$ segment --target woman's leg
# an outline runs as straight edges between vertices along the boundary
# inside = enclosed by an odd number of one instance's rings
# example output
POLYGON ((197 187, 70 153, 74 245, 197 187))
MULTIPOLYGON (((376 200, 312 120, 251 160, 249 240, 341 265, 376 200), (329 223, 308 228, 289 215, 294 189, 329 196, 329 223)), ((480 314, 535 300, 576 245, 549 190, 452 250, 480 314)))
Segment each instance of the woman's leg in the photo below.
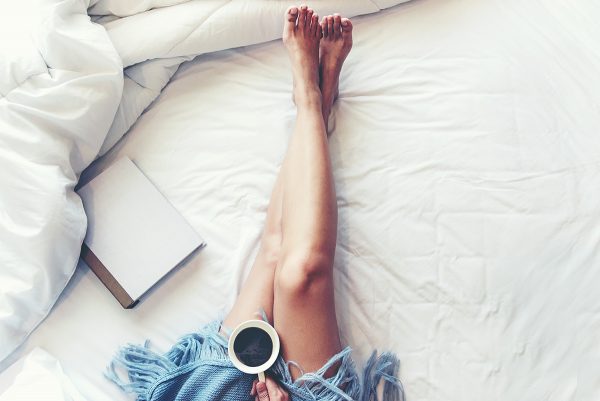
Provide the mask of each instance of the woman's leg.
MULTIPOLYGON (((304 169, 301 157, 312 159, 311 154, 297 155, 291 150, 302 145, 306 141, 293 139, 273 189, 260 248, 252 269, 232 310, 223 323, 227 327, 232 328, 243 321, 256 317, 256 312, 262 308, 281 333, 284 357, 297 361, 306 371, 316 370, 340 348, 333 297, 332 266, 335 241, 337 210, 326 141, 320 140, 326 134, 323 120, 327 121, 331 107, 337 96, 337 83, 342 64, 351 47, 351 24, 349 20, 330 16, 330 27, 326 17, 322 23, 323 39, 321 46, 321 61, 319 68, 321 88, 314 88, 317 81, 315 55, 321 33, 317 18, 312 18, 312 10, 303 7, 300 11, 292 6, 286 15, 285 41, 290 50, 294 66, 295 96, 299 109, 294 138, 301 132, 307 130, 317 135, 309 135, 311 145, 317 137, 317 153, 321 155, 320 163, 307 174, 297 174, 304 169), (294 213, 295 192, 302 194, 306 186, 312 187, 310 174, 319 176, 320 172, 324 172, 318 188, 309 195, 298 198, 305 207, 300 207, 300 213, 294 213), (313 277, 307 269, 310 265, 301 261, 304 249, 308 256, 324 256, 324 263, 316 263, 317 270, 325 272, 324 277, 313 277), (311 242, 325 247, 311 249, 310 242, 299 241, 303 236, 294 234, 307 233, 311 236, 316 228, 316 235, 311 242), (311 227, 315 219, 319 220, 323 211, 327 218, 321 223, 329 231, 321 235, 319 227, 311 227), (283 224, 290 237, 285 241, 288 248, 284 259, 281 250, 283 224), (307 336, 300 335, 296 326, 306 327, 306 323, 317 329, 307 336), (282 223, 286 218, 281 211, 286 191, 286 208, 291 220, 290 224, 282 223), (310 290, 310 303, 297 306, 298 296, 305 298, 306 290, 310 290), (302 352, 316 343, 323 345, 305 357, 302 352), (278 275, 278 281, 274 284, 277 265, 286 273, 278 275), (289 171, 292 157, 297 173, 289 171), (297 178, 303 178, 304 185, 297 187, 297 178), (318 322, 311 322, 312 315, 318 315, 318 322), (278 295, 274 307, 274 286, 278 295), (299 269, 291 269, 296 262, 300 264, 299 269), (304 59, 306 52, 311 53, 311 57, 304 59), (320 209, 323 201, 328 207, 320 209), (329 240, 321 244, 321 237, 329 240), (317 119, 315 110, 322 114, 317 119), (298 230, 292 229, 300 222, 298 230), (309 217, 305 223, 303 215, 309 217), (305 18, 310 15, 308 24, 305 18), (276 312, 280 318, 273 317, 276 312)), ((318 259, 310 257, 310 263, 318 259)))
MULTIPOLYGON (((283 182, 287 161, 287 156, 283 161, 272 192, 268 207, 264 230, 261 239, 260 247, 250 272, 231 311, 223 321, 224 327, 233 328, 244 321, 256 318, 259 311, 264 310, 268 318, 272 323, 273 319, 274 277, 280 254, 282 239, 282 214, 283 182)), ((299 9, 295 7, 288 10, 289 18, 296 19, 299 9)))
MULTIPOLYGON (((264 230, 261 239, 260 247, 250 272, 232 309, 223 322, 225 327, 233 328, 243 321, 255 318, 261 309, 265 311, 269 320, 273 322, 274 277, 280 254, 282 239, 282 214, 283 182, 288 158, 286 154, 273 189, 268 207, 264 230)), ((298 7, 290 7, 285 18, 296 23, 299 10, 298 7)))
POLYGON ((274 275, 280 255, 281 237, 282 200, 283 194, 282 178, 284 167, 284 162, 275 182, 267 211, 267 215, 259 249, 252 268, 244 284, 232 309, 224 320, 223 325, 231 330, 241 323, 247 320, 259 318, 257 314, 260 310, 264 310, 269 320, 273 322, 274 275))
MULTIPOLYGON (((338 53, 335 61, 340 63, 334 83, 331 76, 321 77, 322 84, 328 83, 331 87, 319 88, 319 71, 334 71, 333 66, 319 66, 319 43, 322 27, 312 13, 302 6, 297 18, 288 13, 284 30, 284 40, 291 58, 294 80, 294 96, 298 111, 296 123, 286 158, 286 167, 283 173, 283 193, 282 246, 275 279, 274 307, 273 311, 275 327, 280 334, 284 358, 298 363, 306 372, 318 370, 333 355, 341 350, 334 303, 333 264, 336 243, 337 221, 337 208, 325 122, 332 104, 323 105, 322 91, 331 97, 326 100, 332 103, 335 97, 330 95, 337 90, 337 76, 349 48, 342 57, 338 53)), ((328 33, 332 40, 337 37, 342 42, 341 18, 336 16, 328 33)), ((332 50, 328 45, 325 52, 331 51, 324 61, 331 62, 332 50)), ((345 19, 347 34, 351 28, 349 21, 345 19)), ((292 371, 293 377, 297 377, 301 372, 292 371)))

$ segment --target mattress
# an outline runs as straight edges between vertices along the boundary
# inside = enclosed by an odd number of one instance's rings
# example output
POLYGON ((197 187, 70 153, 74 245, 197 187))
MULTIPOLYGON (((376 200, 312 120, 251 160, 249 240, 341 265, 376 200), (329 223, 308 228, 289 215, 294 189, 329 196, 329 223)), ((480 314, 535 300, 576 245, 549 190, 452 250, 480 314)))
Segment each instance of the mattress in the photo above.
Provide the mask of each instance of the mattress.
MULTIPOLYGON (((342 73, 339 99, 333 111, 331 149, 339 207, 338 245, 335 262, 336 298, 342 341, 354 347, 357 364, 362 365, 373 349, 396 351, 402 362, 400 375, 408 398, 415 401, 570 400, 600 399, 600 301, 596 295, 600 288, 600 102, 599 5, 590 0, 574 2, 536 1, 419 0, 355 20, 355 44, 342 73)), ((180 336, 226 314, 234 302, 256 252, 270 192, 287 145, 294 118, 289 61, 281 41, 200 56, 182 66, 167 87, 121 141, 83 175, 88 179, 123 155, 129 156, 209 244, 194 258, 168 276, 133 310, 123 310, 83 262, 48 317, 4 367, 33 347, 42 347, 57 357, 83 396, 95 401, 132 399, 103 377, 103 371, 119 345, 149 339, 153 347, 164 351, 180 336)), ((0 379, 0 392, 14 375, 10 369, 0 379)))

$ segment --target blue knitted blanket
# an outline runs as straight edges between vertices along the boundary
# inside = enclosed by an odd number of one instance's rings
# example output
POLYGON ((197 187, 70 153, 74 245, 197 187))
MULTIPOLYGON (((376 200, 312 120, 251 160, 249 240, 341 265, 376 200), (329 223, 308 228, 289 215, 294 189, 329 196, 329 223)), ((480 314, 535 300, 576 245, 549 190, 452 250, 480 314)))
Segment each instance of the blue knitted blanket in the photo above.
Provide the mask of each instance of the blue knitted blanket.
MULTIPOLYGON (((227 351, 227 340, 219 332, 221 322, 216 321, 204 327, 200 332, 188 335, 180 339, 170 351, 163 355, 157 353, 149 349, 148 345, 129 345, 122 348, 109 367, 106 376, 126 391, 137 394, 137 401, 253 401, 254 397, 249 395, 255 376, 246 374, 235 368, 229 359, 227 351), (128 380, 122 380, 117 373, 119 367, 127 369, 128 380)), ((397 377, 399 361, 393 354, 385 353, 378 356, 374 352, 368 362, 360 381, 350 354, 351 348, 347 348, 334 356, 317 372, 305 374, 294 382, 291 377, 288 365, 280 356, 268 373, 289 393, 291 401, 379 401, 377 389, 380 381, 384 381, 383 390, 383 401, 404 401, 404 392, 401 384, 397 377), (326 370, 337 362, 340 366, 335 377, 323 378, 326 370)))

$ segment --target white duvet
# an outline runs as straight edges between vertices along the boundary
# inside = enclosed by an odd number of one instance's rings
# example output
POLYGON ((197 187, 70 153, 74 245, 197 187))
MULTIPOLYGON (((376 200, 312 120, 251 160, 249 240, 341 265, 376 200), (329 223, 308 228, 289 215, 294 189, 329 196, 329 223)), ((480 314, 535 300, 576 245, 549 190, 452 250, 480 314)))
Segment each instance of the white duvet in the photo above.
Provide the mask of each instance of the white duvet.
POLYGON ((11 369, 21 368, 19 372, 15 377, 14 383, 4 392, 0 394, 0 401, 32 401, 36 400, 51 401, 86 401, 65 374, 59 361, 53 356, 41 348, 35 348, 28 355, 11 367, 11 369))
POLYGON ((81 201, 73 191, 80 173, 97 156, 118 105, 122 90, 121 61, 104 29, 90 21, 86 13, 87 4, 82 1, 20 1, 4 4, 0 17, 0 360, 4 359, 46 315, 72 275, 79 257, 81 243, 86 232, 86 220, 81 201))
MULTIPOLYGON (((100 0, 90 8, 90 14, 105 27, 126 68, 123 98, 116 117, 101 150, 101 154, 105 153, 118 141, 156 97, 168 82, 181 63, 201 54, 280 39, 283 27, 283 13, 287 7, 299 2, 264 0, 237 1, 223 0, 209 0, 195 1, 173 0, 139 1, 100 0)), ((410 0, 317 0, 309 4, 322 15, 339 12, 349 17, 376 12, 384 8, 410 0)))
MULTIPOLYGON (((29 1, 11 2, 0 16, 0 178, 0 361, 12 352, 47 314, 74 271, 86 229, 86 220, 80 199, 73 191, 82 170, 116 143, 158 95, 182 62, 204 53, 268 41, 280 37, 283 11, 289 4, 283 1, 236 1, 214 0, 192 1, 170 0, 154 1, 78 0, 29 1)), ((364 0, 340 1, 327 0, 313 3, 322 14, 337 11, 349 16, 374 12, 405 0, 375 2, 364 0)))

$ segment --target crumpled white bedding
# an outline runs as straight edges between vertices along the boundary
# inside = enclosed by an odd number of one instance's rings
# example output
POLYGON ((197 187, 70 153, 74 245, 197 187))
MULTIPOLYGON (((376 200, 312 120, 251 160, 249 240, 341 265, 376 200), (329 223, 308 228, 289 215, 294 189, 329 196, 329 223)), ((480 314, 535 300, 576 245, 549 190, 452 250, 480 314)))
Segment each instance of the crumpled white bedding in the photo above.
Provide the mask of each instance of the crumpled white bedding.
MULTIPOLYGON (((118 112, 100 152, 104 154, 117 142, 158 95, 182 62, 189 60, 197 55, 264 42, 280 38, 283 26, 283 14, 286 8, 295 3, 287 1, 257 0, 249 1, 213 0, 192 1, 176 0, 141 1, 137 0, 99 0, 90 7, 90 15, 95 15, 95 20, 105 27, 126 68, 123 97, 118 112)), ((347 0, 343 2, 332 0, 319 0, 310 4, 322 15, 339 12, 349 17, 377 12, 383 9, 410 0, 347 0)))
POLYGON ((35 348, 21 361, 17 362, 11 369, 16 368, 20 368, 14 382, 4 393, 0 394, 0 401, 31 401, 35 400, 52 401, 85 401, 85 399, 74 386, 69 378, 64 373, 59 361, 53 356, 41 348, 35 348))
MULTIPOLYGON (((600 399, 599 317, 600 257, 600 135, 599 81, 600 55, 598 51, 600 6, 592 0, 574 2, 538 1, 420 0, 355 21, 355 45, 343 72, 340 98, 333 114, 331 143, 340 210, 339 247, 336 256, 336 297, 343 340, 354 347, 360 364, 373 348, 393 350, 402 358, 401 376, 409 399, 421 401, 474 401, 478 400, 571 401, 600 399)), ((121 155, 129 155, 207 241, 208 247, 157 287, 135 310, 123 310, 83 263, 53 311, 19 353, 40 345, 55 355, 80 391, 88 400, 129 400, 100 373, 119 344, 150 340, 157 349, 166 349, 177 337, 226 312, 233 303, 256 250, 269 192, 286 145, 293 117, 288 60, 280 42, 274 42, 201 56, 180 68, 173 80, 113 150, 86 172, 90 177, 121 155)), ((0 392, 12 378, 0 375, 0 392)))
MULTIPOLYGON (((73 191, 79 175, 98 155, 107 151, 124 134, 162 89, 182 62, 198 54, 271 40, 280 36, 282 16, 287 3, 280 1, 254 2, 217 0, 188 2, 168 0, 143 1, 85 0, 47 1, 30 0, 9 5, 1 20, 0 97, 0 189, 0 207, 4 212, 0 217, 0 361, 13 351, 46 315, 73 273, 86 229, 86 221, 80 199, 73 191), (107 13, 93 18, 107 29, 91 22, 86 12, 88 6, 90 14, 107 13), (260 29, 247 29, 244 21, 257 25, 260 29)), ((319 3, 323 10, 335 8, 349 15, 379 11, 377 4, 367 0, 354 0, 343 5, 328 0, 319 3)))
POLYGON ((20 1, 3 4, 0 14, 0 361, 13 351, 46 315, 72 275, 79 258, 80 248, 86 229, 86 219, 81 201, 73 191, 79 175, 97 156, 118 106, 123 84, 120 59, 103 28, 91 23, 86 13, 86 3, 82 1, 20 1))

